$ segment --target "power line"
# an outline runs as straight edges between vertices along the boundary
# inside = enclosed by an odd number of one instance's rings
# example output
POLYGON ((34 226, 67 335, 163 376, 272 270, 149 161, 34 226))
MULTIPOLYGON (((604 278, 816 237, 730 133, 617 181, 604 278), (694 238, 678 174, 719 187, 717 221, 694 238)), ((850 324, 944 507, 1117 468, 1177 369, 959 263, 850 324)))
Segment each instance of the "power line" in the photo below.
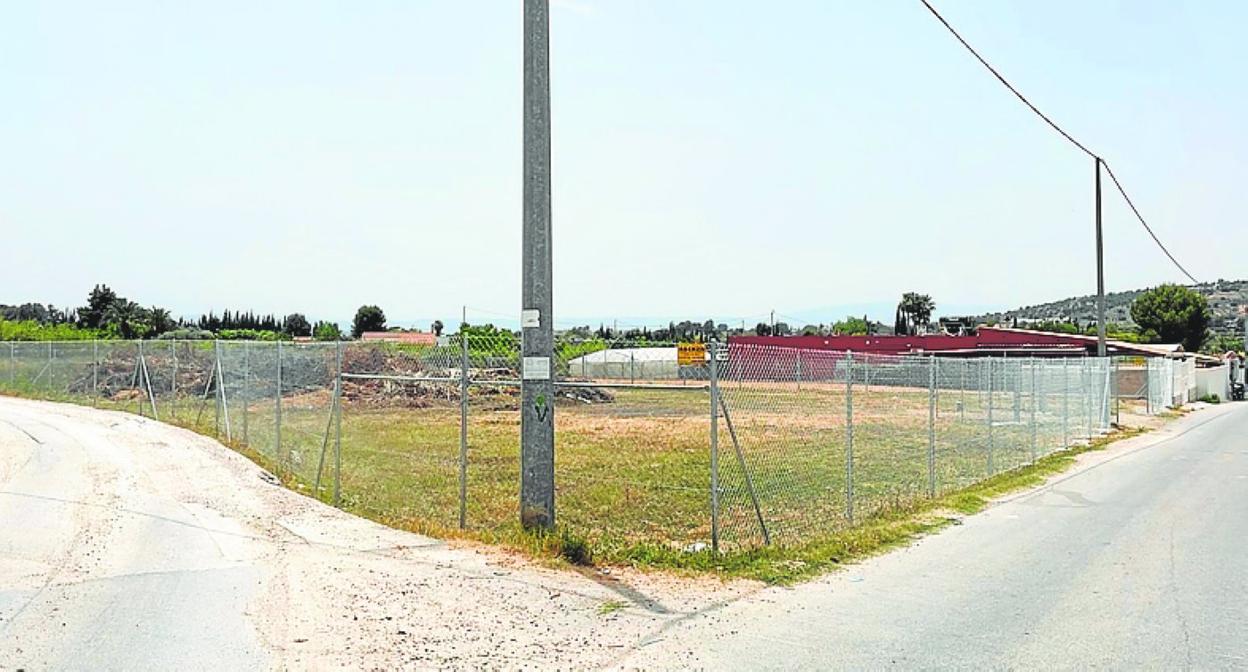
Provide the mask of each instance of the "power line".
POLYGON ((1047 124, 1082 152, 1095 159, 1106 171, 1138 220, 1153 240, 1182 273, 1194 283, 1199 283, 1177 260, 1159 239, 1132 201, 1106 161, 1077 140, 1046 115, 1011 84, 959 34, 943 16, 926 0, 920 0, 930 13, 1005 87, 1047 124))
POLYGON ((1010 91, 1051 127, 1082 151, 1093 158, 1100 158, 1094 153, 1059 126, 1033 104, 1014 87, 965 40, 937 11, 927 0, 919 0, 968 51, 1010 91))
POLYGON ((1110 167, 1108 163, 1102 160, 1101 164, 1128 205, 1137 218, 1151 237, 1166 255, 1184 275, 1194 283, 1198 284, 1198 282, 1177 260, 1161 242, 1151 228, 1144 219, 1110 167))

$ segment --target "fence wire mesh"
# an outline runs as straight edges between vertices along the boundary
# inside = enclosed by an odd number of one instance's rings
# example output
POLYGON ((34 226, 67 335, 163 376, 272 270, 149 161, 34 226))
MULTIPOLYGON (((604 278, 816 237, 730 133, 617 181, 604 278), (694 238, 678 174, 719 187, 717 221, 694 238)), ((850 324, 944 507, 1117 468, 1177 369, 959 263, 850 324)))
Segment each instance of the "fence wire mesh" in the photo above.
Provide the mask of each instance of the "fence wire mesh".
MULTIPOLYGON (((644 547, 745 549, 767 544, 795 545, 925 498, 952 492, 1109 430, 1116 367, 1107 359, 892 357, 745 344, 711 345, 696 359, 680 358, 674 343, 560 339, 556 346, 556 488, 559 523, 582 535, 610 558, 644 547)), ((440 534, 464 528, 486 537, 514 532, 520 475, 519 340, 507 331, 473 329, 420 344, 361 342, 322 343, 195 341, 10 343, 0 387, 11 393, 140 413, 211 435, 251 453, 306 494, 390 524, 440 534)), ((1139 366, 1143 400, 1153 413, 1180 402, 1189 375, 1183 362, 1150 358, 1139 366)))

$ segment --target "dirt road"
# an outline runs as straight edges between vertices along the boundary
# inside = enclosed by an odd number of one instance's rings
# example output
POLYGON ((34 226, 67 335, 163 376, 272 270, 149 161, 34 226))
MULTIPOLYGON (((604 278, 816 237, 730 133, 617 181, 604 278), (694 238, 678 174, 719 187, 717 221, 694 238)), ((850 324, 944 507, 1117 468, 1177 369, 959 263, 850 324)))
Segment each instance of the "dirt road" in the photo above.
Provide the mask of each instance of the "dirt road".
POLYGON ((542 570, 490 550, 458 547, 373 524, 274 485, 255 464, 208 438, 132 415, 44 402, 0 398, 0 669, 49 670, 170 670, 504 668, 596 667, 615 664, 637 644, 698 611, 757 589, 753 584, 671 580, 664 577, 542 570))

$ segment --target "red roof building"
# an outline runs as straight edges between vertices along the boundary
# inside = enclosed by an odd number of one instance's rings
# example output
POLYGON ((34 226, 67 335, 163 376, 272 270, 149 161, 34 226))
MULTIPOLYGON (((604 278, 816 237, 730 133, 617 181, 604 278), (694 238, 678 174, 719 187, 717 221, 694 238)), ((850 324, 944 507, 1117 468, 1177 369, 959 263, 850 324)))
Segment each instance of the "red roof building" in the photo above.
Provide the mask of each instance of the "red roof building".
MULTIPOLYGON (((1096 336, 1051 333, 1012 328, 980 326, 975 335, 965 336, 933 335, 903 336, 888 335, 856 336, 734 336, 729 338, 729 344, 770 345, 808 349, 843 351, 884 355, 927 355, 961 357, 994 356, 1015 356, 1056 357, 1096 355, 1096 336)), ((1107 355, 1159 357, 1173 357, 1183 354, 1183 348, 1176 344, 1140 344, 1107 339, 1107 355)))

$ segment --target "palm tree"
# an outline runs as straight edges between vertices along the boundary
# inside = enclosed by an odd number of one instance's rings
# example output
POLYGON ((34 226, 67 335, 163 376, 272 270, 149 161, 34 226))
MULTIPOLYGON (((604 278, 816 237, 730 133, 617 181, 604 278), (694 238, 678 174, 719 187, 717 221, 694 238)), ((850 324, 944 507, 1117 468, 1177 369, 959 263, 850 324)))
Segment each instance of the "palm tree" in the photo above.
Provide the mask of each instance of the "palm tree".
POLYGON ((174 329, 174 322, 168 310, 154 306, 147 310, 148 315, 148 319, 154 336, 174 329))
POLYGON ((124 339, 142 338, 150 329, 148 311, 133 301, 120 298, 107 307, 102 322, 105 327, 124 339))
POLYGON ((921 330, 925 332, 936 306, 930 295, 913 292, 905 292, 898 306, 898 310, 905 319, 907 324, 906 333, 917 333, 921 330))

